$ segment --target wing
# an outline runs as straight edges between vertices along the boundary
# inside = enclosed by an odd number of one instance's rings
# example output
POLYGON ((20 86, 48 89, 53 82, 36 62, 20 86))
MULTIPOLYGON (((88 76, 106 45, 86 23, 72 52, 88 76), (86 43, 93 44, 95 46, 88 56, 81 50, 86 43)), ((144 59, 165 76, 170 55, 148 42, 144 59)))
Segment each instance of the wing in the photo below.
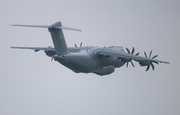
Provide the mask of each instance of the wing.
MULTIPOLYGON (((46 51, 55 51, 55 48, 51 47, 11 47, 9 48, 20 49, 27 49, 34 50, 36 52, 41 50, 46 51)), ((68 51, 73 52, 77 52, 81 50, 81 47, 70 47, 69 46, 68 51)))
POLYGON ((9 48, 20 49, 27 49, 34 50, 36 52, 41 50, 48 51, 55 51, 55 49, 51 47, 11 47, 9 48))
POLYGON ((157 63, 155 62, 160 63, 164 63, 169 64, 169 62, 158 60, 145 57, 134 55, 123 52, 121 52, 113 50, 103 50, 98 52, 99 55, 110 56, 114 56, 119 58, 120 59, 134 60, 142 63, 145 62, 154 62, 157 63))

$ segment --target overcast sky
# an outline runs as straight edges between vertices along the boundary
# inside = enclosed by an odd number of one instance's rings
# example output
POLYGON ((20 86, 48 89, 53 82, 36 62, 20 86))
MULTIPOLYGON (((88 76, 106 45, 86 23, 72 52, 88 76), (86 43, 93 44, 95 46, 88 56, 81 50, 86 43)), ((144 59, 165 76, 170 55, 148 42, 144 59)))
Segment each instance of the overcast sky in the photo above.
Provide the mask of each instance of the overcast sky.
POLYGON ((0 3, 0 55, 0 115, 121 115, 180 115, 180 65, 179 59, 180 55, 179 51, 180 47, 180 0, 97 0, 91 0, 87 1, 83 0, 18 0, 1 0, 0 3), (146 67, 140 67, 138 63, 135 63, 135 68, 129 65, 128 69, 124 66, 115 70, 112 74, 103 77, 93 74, 78 74, 71 71, 55 61, 51 62, 49 57, 46 56, 44 52, 39 52, 35 53, 30 50, 16 50, 8 48, 11 46, 53 46, 52 41, 49 33, 47 29, 26 28, 13 27, 9 24, 32 24, 49 25, 60 20, 64 26, 81 29, 83 32, 64 31, 65 38, 68 46, 74 46, 74 43, 79 44, 83 41, 83 46, 121 46, 130 48, 135 47, 136 52, 140 52, 140 56, 144 56, 143 52, 146 51, 148 54, 153 49, 153 55, 159 54, 157 59, 171 62, 168 64, 155 65, 155 71, 150 68, 149 72, 145 72, 146 67))

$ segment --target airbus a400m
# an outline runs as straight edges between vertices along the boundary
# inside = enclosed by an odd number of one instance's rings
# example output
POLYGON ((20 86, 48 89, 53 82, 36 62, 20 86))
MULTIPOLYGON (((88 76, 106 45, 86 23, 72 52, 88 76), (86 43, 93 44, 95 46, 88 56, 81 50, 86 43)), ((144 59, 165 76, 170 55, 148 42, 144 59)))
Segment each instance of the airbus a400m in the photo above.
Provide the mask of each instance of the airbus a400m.
POLYGON ((105 47, 92 47, 86 46, 88 47, 82 47, 82 42, 78 48, 75 43, 75 47, 67 47, 65 39, 63 33, 63 29, 76 31, 80 31, 82 30, 62 26, 61 22, 57 22, 53 24, 48 26, 46 25, 11 25, 14 26, 29 27, 46 28, 49 30, 54 45, 54 49, 53 47, 12 47, 10 48, 23 49, 28 49, 33 50, 36 52, 42 50, 46 53, 47 56, 51 57, 51 60, 54 60, 60 63, 66 67, 77 73, 93 73, 103 76, 101 75, 106 75, 110 74, 114 72, 116 67, 117 68, 121 67, 125 64, 127 68, 129 63, 131 63, 133 67, 134 65, 132 61, 134 61, 133 60, 137 62, 142 66, 146 66, 146 70, 147 72, 151 66, 154 71, 154 63, 156 64, 163 63, 168 64, 169 62, 164 61, 156 60, 157 55, 151 57, 152 53, 152 50, 148 56, 145 51, 144 54, 144 58, 143 56, 139 56, 139 53, 134 54, 135 50, 133 46, 132 50, 131 52, 128 48, 122 49, 124 48, 119 46, 105 47))

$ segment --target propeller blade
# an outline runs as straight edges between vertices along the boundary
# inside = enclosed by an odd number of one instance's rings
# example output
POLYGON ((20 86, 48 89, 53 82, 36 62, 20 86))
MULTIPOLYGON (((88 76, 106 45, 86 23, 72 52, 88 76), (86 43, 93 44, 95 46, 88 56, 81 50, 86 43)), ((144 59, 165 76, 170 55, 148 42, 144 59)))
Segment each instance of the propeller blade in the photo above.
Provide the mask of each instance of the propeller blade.
POLYGON ((135 67, 132 61, 130 61, 133 67, 135 67))
POLYGON ((153 56, 152 59, 153 59, 159 56, 157 55, 153 56))
POLYGON ((135 50, 133 46, 131 54, 133 54, 135 50))
POLYGON ((54 58, 52 56, 51 60, 52 62, 54 58))
POLYGON ((139 52, 134 55, 137 55, 138 57, 139 54, 139 52))
POLYGON ((126 49, 128 53, 129 55, 130 53, 130 52, 128 48, 126 48, 126 49))
POLYGON ((146 69, 146 71, 148 71, 150 67, 150 65, 148 65, 146 69))
POLYGON ((147 57, 145 50, 144 52, 145 56, 147 57))
POLYGON ((151 58, 152 50, 151 51, 149 55, 149 58, 151 58))
POLYGON ((154 72, 154 67, 153 63, 150 63, 151 66, 154 72))
POLYGON ((75 45, 74 43, 75 47, 77 47, 76 43, 75 45))
POLYGON ((82 47, 82 43, 81 41, 80 47, 82 47))
POLYGON ((127 62, 126 65, 126 67, 128 67, 128 63, 130 62, 127 62))

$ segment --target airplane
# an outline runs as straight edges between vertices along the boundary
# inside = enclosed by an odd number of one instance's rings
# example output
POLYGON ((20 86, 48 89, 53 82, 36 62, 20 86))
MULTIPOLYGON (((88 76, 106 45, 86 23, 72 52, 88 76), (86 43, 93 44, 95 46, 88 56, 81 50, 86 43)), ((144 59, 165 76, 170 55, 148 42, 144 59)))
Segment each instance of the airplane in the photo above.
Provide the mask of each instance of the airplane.
POLYGON ((12 47, 10 48, 21 49, 28 49, 33 50, 37 52, 41 50, 45 52, 47 56, 51 57, 51 60, 55 60, 76 73, 93 73, 101 76, 106 75, 108 75, 114 72, 116 67, 117 68, 121 67, 126 64, 126 68, 130 62, 134 68, 134 65, 132 61, 133 60, 137 62, 142 66, 147 66, 146 70, 147 72, 151 66, 154 71, 155 68, 153 63, 157 64, 162 63, 169 64, 169 62, 154 59, 159 56, 157 55, 151 57, 152 53, 152 50, 148 56, 145 51, 144 54, 144 58, 143 56, 139 56, 139 53, 134 54, 135 50, 133 46, 131 53, 128 48, 124 48, 120 46, 102 47, 97 47, 90 46, 82 47, 82 41, 79 48, 75 43, 75 47, 67 47, 64 35, 62 30, 66 30, 81 31, 81 30, 73 28, 66 27, 62 25, 60 21, 57 22, 51 25, 19 25, 15 24, 10 26, 32 27, 41 28, 46 28, 49 30, 54 45, 54 49, 53 47, 12 47))

